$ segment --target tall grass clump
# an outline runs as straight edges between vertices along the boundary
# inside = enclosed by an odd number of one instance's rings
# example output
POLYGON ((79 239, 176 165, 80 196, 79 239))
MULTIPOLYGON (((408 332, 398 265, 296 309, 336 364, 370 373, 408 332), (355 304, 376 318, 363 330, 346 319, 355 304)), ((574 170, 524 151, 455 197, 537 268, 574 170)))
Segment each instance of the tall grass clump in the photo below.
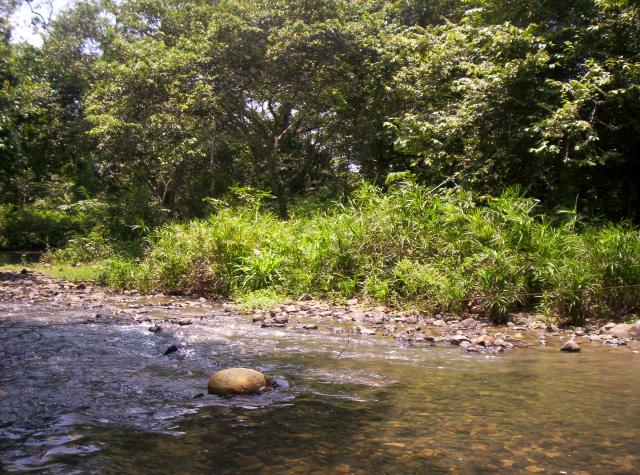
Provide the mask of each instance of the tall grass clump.
POLYGON ((298 295, 306 293, 321 297, 360 297, 401 305, 415 305, 429 311, 481 313, 499 322, 518 309, 538 310, 557 322, 580 323, 591 317, 623 317, 637 311, 640 304, 640 231, 629 224, 595 226, 584 223, 574 210, 542 215, 537 202, 514 188, 497 197, 479 196, 460 190, 435 193, 402 175, 384 192, 370 185, 360 186, 348 204, 337 204, 282 221, 253 202, 247 205, 221 208, 207 219, 162 226, 151 235, 143 261, 133 263, 113 262, 109 270, 120 284, 176 292, 206 292, 226 296, 251 295, 298 295))

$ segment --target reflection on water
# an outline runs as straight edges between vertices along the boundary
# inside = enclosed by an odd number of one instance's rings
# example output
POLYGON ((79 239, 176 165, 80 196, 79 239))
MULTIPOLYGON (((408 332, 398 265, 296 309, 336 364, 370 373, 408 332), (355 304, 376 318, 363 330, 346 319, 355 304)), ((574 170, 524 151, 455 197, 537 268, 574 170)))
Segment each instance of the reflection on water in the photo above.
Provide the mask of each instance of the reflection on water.
POLYGON ((289 330, 258 329, 242 317, 212 317, 184 327, 174 326, 156 336, 147 330, 148 325, 79 324, 81 313, 16 304, 0 306, 0 455, 5 470, 56 473, 141 473, 209 473, 265 472, 286 473, 333 472, 342 473, 640 473, 640 356, 627 349, 588 347, 579 355, 563 354, 554 349, 523 349, 499 356, 469 355, 458 348, 420 347, 399 348, 392 341, 365 337, 348 341, 345 335, 289 330), (290 385, 256 397, 224 398, 215 396, 193 397, 206 391, 207 377, 215 370, 231 366, 250 366, 285 379, 290 385), (161 356, 169 344, 180 344, 180 352, 167 357, 161 356))

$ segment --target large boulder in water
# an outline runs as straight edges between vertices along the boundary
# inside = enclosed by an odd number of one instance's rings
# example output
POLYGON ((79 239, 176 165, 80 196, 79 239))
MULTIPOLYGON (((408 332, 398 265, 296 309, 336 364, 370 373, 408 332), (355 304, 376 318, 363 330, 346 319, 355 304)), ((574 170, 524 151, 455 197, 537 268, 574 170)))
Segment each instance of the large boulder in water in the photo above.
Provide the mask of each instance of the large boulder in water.
POLYGON ((268 380, 264 374, 252 369, 244 368, 228 368, 215 373, 208 379, 208 392, 211 394, 222 395, 245 394, 256 394, 263 388, 268 386, 268 380))

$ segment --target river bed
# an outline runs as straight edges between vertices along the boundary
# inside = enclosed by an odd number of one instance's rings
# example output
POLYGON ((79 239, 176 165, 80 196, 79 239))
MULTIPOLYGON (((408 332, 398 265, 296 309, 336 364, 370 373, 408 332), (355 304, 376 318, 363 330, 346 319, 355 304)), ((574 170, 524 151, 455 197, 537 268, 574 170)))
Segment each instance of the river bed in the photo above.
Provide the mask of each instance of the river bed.
POLYGON ((0 471, 62 474, 85 473, 460 473, 640 473, 640 354, 632 348, 591 344, 577 354, 560 353, 555 346, 532 346, 498 354, 468 353, 455 346, 399 345, 396 341, 379 337, 297 328, 262 328, 246 316, 229 313, 214 304, 168 308, 128 302, 136 314, 164 321, 162 332, 152 333, 148 322, 130 318, 100 320, 95 308, 75 307, 54 298, 50 301, 10 300, 0 303, 0 471), (207 377, 218 369, 236 366, 252 367, 278 379, 282 385, 263 395, 226 398, 206 394, 207 377), (163 356, 169 345, 178 345, 180 351, 163 356))

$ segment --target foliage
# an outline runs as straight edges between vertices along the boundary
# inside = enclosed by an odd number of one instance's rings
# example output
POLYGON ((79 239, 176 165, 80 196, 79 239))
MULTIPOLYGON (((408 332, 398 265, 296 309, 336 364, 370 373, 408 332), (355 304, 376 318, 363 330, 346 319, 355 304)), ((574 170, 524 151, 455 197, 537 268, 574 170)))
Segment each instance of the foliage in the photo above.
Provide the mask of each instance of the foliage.
MULTIPOLYGON (((523 196, 518 190, 511 190, 495 198, 463 192, 430 193, 429 189, 410 180, 398 181, 386 194, 364 184, 348 206, 336 205, 329 210, 283 222, 270 213, 256 213, 254 207, 224 208, 206 220, 161 226, 153 235, 143 261, 135 266, 126 266, 127 274, 118 269, 118 285, 134 285, 143 280, 148 287, 173 292, 207 292, 227 296, 281 294, 296 296, 306 293, 323 297, 344 297, 363 296, 376 301, 417 305, 429 311, 473 312, 487 315, 498 321, 507 318, 509 313, 523 308, 539 309, 560 322, 583 322, 586 317, 612 315, 623 316, 637 310, 640 303, 640 231, 630 226, 591 226, 581 223, 573 212, 562 212, 552 219, 539 213, 538 201, 523 196)), ((113 268, 120 269, 124 265, 116 260, 113 268)))

